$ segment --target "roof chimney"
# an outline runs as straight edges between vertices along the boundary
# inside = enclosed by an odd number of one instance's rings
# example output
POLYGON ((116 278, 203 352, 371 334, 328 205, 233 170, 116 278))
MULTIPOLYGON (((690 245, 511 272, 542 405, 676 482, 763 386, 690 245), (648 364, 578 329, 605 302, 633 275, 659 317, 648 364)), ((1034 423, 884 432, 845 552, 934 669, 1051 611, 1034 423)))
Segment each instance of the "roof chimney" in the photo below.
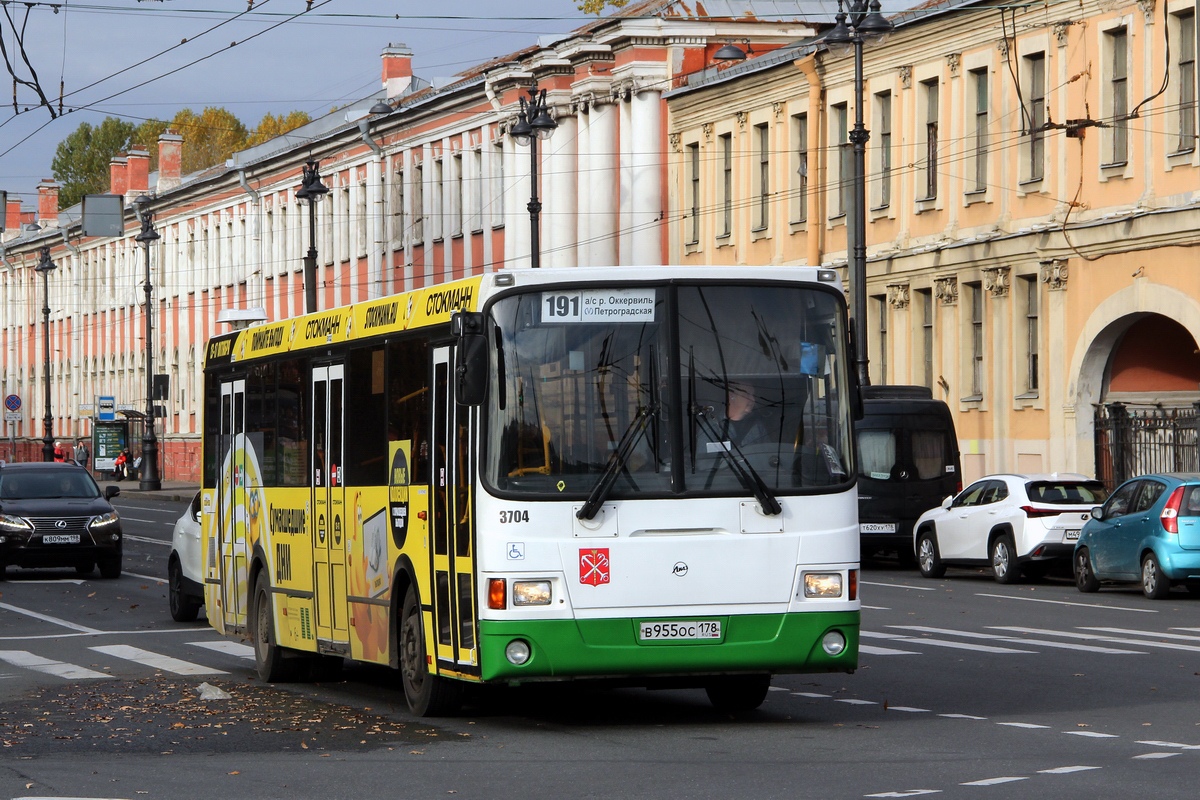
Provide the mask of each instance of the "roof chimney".
POLYGON ((134 195, 145 194, 148 190, 149 158, 149 152, 145 148, 136 147, 131 149, 127 157, 127 167, 126 171, 129 194, 134 195))
POLYGON ((110 161, 110 193, 124 197, 128 191, 128 168, 127 159, 123 153, 113 157, 110 161))
POLYGON ((156 191, 160 194, 167 190, 172 189, 180 185, 181 181, 182 150, 183 138, 174 129, 169 129, 158 136, 158 174, 156 191))
POLYGON ((389 100, 399 97, 408 89, 412 81, 412 68, 411 61, 414 53, 405 45, 401 43, 397 43, 386 46, 382 54, 382 85, 389 100))
POLYGON ((59 210, 58 206, 59 184, 50 179, 44 179, 37 185, 38 197, 38 223, 43 227, 57 227, 59 210))
POLYGON ((19 231, 22 225, 21 212, 21 201, 18 199, 9 198, 6 203, 5 216, 5 230, 10 231, 19 231))

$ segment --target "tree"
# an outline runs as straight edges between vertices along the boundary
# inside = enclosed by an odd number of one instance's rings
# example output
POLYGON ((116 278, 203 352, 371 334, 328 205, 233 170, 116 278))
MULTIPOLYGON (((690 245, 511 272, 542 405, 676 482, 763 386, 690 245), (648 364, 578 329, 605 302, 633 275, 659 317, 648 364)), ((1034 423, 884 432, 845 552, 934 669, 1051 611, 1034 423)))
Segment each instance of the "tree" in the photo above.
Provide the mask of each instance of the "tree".
POLYGON ((53 176, 61 185, 59 196, 60 207, 68 208, 80 202, 84 195, 108 192, 109 187, 111 159, 118 154, 127 151, 135 131, 135 125, 113 117, 107 117, 96 127, 84 122, 58 145, 51 167, 53 176))
POLYGON ((630 0, 578 0, 577 4, 577 8, 584 13, 593 14, 599 16, 606 7, 610 7, 614 9, 625 7, 630 0))
POLYGON ((245 147, 251 147, 277 137, 308 123, 312 120, 307 113, 302 111, 292 111, 286 115, 276 116, 270 113, 265 114, 256 129, 250 134, 245 143, 245 147))
POLYGON ((171 126, 166 121, 154 119, 143 121, 136 129, 132 137, 132 144, 144 148, 149 152, 150 158, 149 168, 150 172, 155 172, 158 168, 158 137, 171 126))
POLYGON ((204 169, 224 162, 236 151, 244 147, 248 134, 246 127, 237 117, 224 108, 207 107, 199 115, 187 108, 180 110, 171 121, 170 127, 177 131, 183 138, 182 158, 182 172, 186 174, 204 169))

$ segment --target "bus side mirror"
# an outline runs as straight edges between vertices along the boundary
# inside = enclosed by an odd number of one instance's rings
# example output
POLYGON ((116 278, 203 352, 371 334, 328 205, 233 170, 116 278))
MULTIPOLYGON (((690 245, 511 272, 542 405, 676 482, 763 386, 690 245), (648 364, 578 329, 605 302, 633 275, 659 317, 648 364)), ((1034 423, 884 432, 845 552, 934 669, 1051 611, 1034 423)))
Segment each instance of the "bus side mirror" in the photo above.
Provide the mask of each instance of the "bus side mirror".
POLYGON ((482 404, 486 392, 488 372, 488 360, 487 341, 484 332, 484 318, 481 312, 458 312, 451 318, 451 329, 457 340, 455 371, 457 401, 463 405, 477 406, 482 404))

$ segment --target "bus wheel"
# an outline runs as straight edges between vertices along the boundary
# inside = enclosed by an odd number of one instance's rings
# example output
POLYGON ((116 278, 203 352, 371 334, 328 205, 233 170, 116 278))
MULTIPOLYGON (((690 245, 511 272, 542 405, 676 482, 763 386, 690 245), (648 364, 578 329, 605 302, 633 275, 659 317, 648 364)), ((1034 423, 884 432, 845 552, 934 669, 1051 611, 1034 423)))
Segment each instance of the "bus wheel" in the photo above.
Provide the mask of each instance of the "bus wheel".
POLYGON ((253 624, 252 636, 257 670, 260 679, 266 682, 289 682, 296 679, 298 669, 302 662, 298 659, 284 657, 284 649, 276 644, 271 603, 269 593, 269 580, 261 574, 255 585, 253 612, 251 619, 253 624))
POLYGON ((707 695, 711 703, 718 711, 730 713, 742 713, 755 710, 763 703, 770 687, 771 675, 754 675, 726 676, 710 680, 705 687, 707 695))
POLYGON ((421 611, 415 588, 410 586, 405 597, 401 617, 399 634, 400 668, 403 687, 410 711, 417 716, 446 716, 455 713, 461 705, 461 685, 457 682, 435 675, 429 671, 426 659, 426 651, 423 639, 424 629, 421 611))

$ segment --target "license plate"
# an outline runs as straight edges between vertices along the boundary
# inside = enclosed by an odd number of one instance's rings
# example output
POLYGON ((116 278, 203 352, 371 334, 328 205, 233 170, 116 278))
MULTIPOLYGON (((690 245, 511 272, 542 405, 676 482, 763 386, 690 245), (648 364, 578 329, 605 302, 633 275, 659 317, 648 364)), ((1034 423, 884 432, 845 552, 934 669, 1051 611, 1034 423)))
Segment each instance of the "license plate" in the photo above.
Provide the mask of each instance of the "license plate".
POLYGON ((643 622, 639 624, 639 640, 644 641, 675 640, 698 640, 721 639, 721 622, 717 620, 707 621, 643 622))
POLYGON ((896 533, 896 523, 860 523, 860 533, 896 533))
POLYGON ((80 540, 79 534, 51 534, 42 536, 42 542, 45 544, 78 544, 80 540))
POLYGON ((1064 536, 1064 541, 1071 541, 1078 540, 1080 535, 1080 529, 1066 529, 1064 536))

